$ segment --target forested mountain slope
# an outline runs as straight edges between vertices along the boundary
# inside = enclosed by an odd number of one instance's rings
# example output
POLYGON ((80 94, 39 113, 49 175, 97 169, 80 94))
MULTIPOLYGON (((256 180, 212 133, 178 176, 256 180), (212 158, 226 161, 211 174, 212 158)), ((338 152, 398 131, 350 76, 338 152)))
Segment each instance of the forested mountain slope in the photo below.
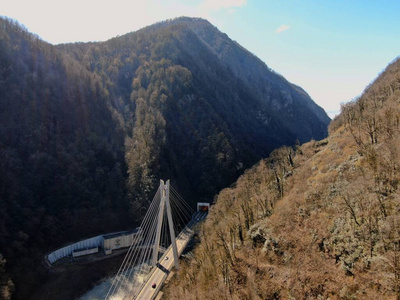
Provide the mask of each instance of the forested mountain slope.
POLYGON ((315 105, 306 92, 299 87, 290 83, 284 78, 270 69, 259 59, 237 43, 233 41, 225 34, 221 34, 216 27, 212 26, 205 20, 182 18, 174 21, 178 23, 182 22, 192 30, 211 50, 231 72, 248 86, 257 99, 261 100, 261 114, 267 114, 273 112, 279 116, 280 122, 301 141, 308 141, 310 135, 315 139, 320 139, 324 136, 325 124, 330 123, 323 109, 315 105), (310 119, 310 112, 312 116, 310 119))
POLYGON ((233 181, 242 170, 242 166, 247 167, 279 146, 293 144, 297 140, 303 142, 312 138, 320 139, 326 136, 329 119, 324 111, 314 103, 304 91, 288 82, 282 77, 274 73, 260 60, 219 31, 204 19, 179 18, 174 20, 159 23, 103 43, 71 44, 57 46, 82 63, 86 68, 102 77, 114 106, 124 118, 128 134, 133 139, 127 141, 127 159, 130 176, 131 187, 141 187, 135 194, 151 183, 141 175, 162 173, 166 176, 184 174, 187 188, 202 198, 206 198, 233 181), (151 147, 155 154, 151 157, 138 157, 138 152, 132 150, 151 147), (150 144, 144 146, 140 134, 147 131, 151 133, 148 137, 150 144), (136 161, 147 160, 146 165, 137 166, 136 161), (150 119, 143 116, 152 115, 150 119))
POLYGON ((253 168, 245 172, 232 187, 221 191, 199 235, 200 242, 194 252, 167 288, 166 299, 389 299, 399 299, 400 293, 400 59, 397 59, 366 89, 360 99, 343 106, 341 114, 331 123, 329 137, 319 142, 313 141, 294 147, 284 147, 274 151, 269 158, 261 161, 253 168))
POLYGON ((169 178, 182 195, 191 201, 210 200, 220 189, 229 185, 247 168, 279 146, 326 137, 329 119, 305 92, 271 71, 266 65, 227 37, 205 20, 184 18, 159 23, 105 42, 68 44, 55 46, 44 42, 15 22, 0 18, 0 250, 7 262, 5 266, 12 276, 16 289, 14 296, 18 299, 25 299, 53 276, 40 265, 44 254, 67 243, 105 232, 132 228, 139 223, 160 178, 169 178))
POLYGON ((69 58, 51 45, 45 43, 15 23, 0 19, 0 201, 0 251, 7 261, 7 269, 12 273, 18 298, 27 298, 31 287, 42 283, 44 274, 40 262, 45 253, 63 244, 100 232, 117 230, 129 226, 127 213, 130 206, 126 197, 126 167, 124 155, 124 133, 110 106, 100 78, 84 69, 74 60, 69 58))

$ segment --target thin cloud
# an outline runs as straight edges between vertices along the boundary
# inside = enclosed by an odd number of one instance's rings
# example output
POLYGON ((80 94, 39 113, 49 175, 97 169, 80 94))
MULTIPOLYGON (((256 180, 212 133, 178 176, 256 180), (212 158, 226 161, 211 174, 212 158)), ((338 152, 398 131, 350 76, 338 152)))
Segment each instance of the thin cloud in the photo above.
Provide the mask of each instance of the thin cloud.
POLYGON ((279 34, 285 31, 290 29, 291 27, 288 25, 281 25, 280 27, 276 29, 275 33, 278 34, 279 34))
POLYGON ((230 9, 244 6, 247 4, 247 0, 218 0, 220 1, 212 0, 204 0, 200 3, 199 7, 208 11, 217 11, 223 9, 230 9))

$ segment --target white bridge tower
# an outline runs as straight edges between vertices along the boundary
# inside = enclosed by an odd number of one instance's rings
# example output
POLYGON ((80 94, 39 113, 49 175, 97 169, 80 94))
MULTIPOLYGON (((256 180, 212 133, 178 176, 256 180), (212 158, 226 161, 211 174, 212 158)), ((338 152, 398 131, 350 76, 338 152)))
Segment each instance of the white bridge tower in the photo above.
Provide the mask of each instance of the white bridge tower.
POLYGON ((161 232, 164 214, 165 209, 166 209, 171 241, 174 258, 175 268, 179 270, 178 254, 175 234, 170 203, 169 198, 170 186, 170 182, 168 179, 165 184, 164 181, 160 179, 160 188, 161 196, 160 207, 158 215, 156 237, 153 250, 152 259, 152 265, 154 266, 157 264, 159 251, 161 232))

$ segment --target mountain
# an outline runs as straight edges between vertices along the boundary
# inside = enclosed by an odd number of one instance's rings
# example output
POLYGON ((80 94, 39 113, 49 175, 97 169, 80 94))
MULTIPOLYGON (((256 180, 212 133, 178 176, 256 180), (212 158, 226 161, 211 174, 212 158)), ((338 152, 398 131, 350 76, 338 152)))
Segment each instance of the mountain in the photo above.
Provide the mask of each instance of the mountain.
MULTIPOLYGON (((16 22, 1 17, 0 27, 0 251, 7 261, 6 268, 13 277, 16 299, 25 299, 53 277, 40 263, 44 254, 64 244, 97 234, 134 227, 139 223, 160 178, 169 178, 181 194, 193 203, 200 200, 209 201, 220 189, 229 185, 247 168, 278 147, 325 137, 330 120, 322 109, 316 105, 304 91, 272 71, 261 61, 203 19, 180 18, 159 23, 105 42, 65 44, 55 46, 44 42, 16 22)), ((87 288, 93 283, 82 281, 71 293, 87 288)), ((42 293, 35 298, 47 297, 42 293)), ((70 294, 64 298, 77 296, 70 294)))
POLYGON ((119 230, 130 225, 128 213, 130 205, 126 197, 126 168, 124 148, 124 135, 109 104, 100 78, 84 68, 51 45, 45 43, 14 22, 1 19, 0 42, 0 250, 7 262, 5 267, 12 275, 16 291, 14 296, 18 299, 27 299, 35 286, 43 284, 47 275, 41 263, 42 257, 56 247, 98 232, 119 230))
MULTIPOLYGON (((151 140, 159 140, 157 152, 145 167, 134 165, 136 161, 144 159, 134 156, 127 159, 130 174, 145 173, 160 173, 166 176, 183 173, 190 191, 194 191, 201 198, 207 198, 234 180, 243 169, 268 154, 278 146, 294 144, 297 139, 301 142, 325 137, 330 120, 322 109, 316 105, 302 89, 290 83, 281 76, 273 72, 260 60, 219 31, 206 20, 186 18, 180 18, 159 23, 103 43, 91 44, 71 44, 57 46, 88 69, 102 77, 114 107, 124 118, 128 135, 139 142, 128 141, 127 151, 136 148, 142 139, 136 139, 140 126, 146 127, 148 123, 153 124, 140 132, 155 130, 151 140), (156 119, 146 120, 136 115, 142 105, 146 108, 141 113, 150 112, 156 119), (155 136, 165 134, 167 140, 155 136)), ((147 185, 137 175, 132 186, 142 186, 147 185)))
POLYGON ((300 146, 279 148, 246 172, 230 187, 220 192, 198 237, 198 243, 193 253, 186 256, 185 262, 164 293, 166 299, 371 299, 398 299, 400 295, 400 115, 400 58, 398 58, 367 88, 359 99, 342 106, 341 114, 333 120, 329 128, 329 135, 325 140, 308 142, 300 146))

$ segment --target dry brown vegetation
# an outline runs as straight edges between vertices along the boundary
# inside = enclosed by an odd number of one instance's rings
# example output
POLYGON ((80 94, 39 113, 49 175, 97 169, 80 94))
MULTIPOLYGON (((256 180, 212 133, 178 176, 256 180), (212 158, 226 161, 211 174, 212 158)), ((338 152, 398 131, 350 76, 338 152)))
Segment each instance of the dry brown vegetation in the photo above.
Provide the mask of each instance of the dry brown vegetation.
POLYGON ((195 250, 192 259, 188 260, 167 287, 165 298, 170 299, 380 299, 400 299, 400 192, 398 188, 400 177, 400 60, 396 60, 366 91, 361 98, 343 106, 341 115, 331 123, 329 138, 318 142, 313 141, 294 148, 285 147, 278 150, 249 170, 231 187, 220 192, 206 221, 200 229, 201 242, 195 250))

